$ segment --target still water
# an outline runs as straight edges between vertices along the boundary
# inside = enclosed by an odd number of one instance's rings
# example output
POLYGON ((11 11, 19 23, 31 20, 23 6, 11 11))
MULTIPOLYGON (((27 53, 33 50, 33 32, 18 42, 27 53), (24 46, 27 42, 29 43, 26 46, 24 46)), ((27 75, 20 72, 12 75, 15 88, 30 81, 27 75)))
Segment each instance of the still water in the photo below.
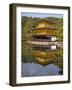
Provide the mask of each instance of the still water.
POLYGON ((49 76, 54 75, 59 75, 60 67, 59 69, 56 65, 52 64, 49 64, 45 66, 39 64, 31 63, 22 63, 21 68, 22 72, 21 70, 21 76, 24 77, 37 76, 47 76, 51 75, 49 76))

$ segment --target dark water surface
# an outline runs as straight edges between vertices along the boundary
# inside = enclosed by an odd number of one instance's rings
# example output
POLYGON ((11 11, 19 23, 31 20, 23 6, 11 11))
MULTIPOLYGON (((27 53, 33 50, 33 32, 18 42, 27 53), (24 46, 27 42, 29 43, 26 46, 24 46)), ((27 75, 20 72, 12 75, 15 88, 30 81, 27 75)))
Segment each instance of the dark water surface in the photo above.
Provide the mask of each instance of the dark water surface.
POLYGON ((36 76, 46 76, 55 75, 59 75, 60 68, 59 68, 55 65, 54 64, 50 64, 45 66, 39 64, 31 63, 22 63, 21 67, 22 65, 21 70, 21 76, 23 77, 36 76))

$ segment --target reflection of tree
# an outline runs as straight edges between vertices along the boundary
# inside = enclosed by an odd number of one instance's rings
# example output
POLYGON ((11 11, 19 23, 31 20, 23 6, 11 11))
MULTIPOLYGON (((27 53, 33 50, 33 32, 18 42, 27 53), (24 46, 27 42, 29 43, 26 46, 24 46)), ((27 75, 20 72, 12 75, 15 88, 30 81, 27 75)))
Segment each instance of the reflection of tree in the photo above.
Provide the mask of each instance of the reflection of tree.
POLYGON ((61 67, 61 72, 59 73, 62 73, 63 69, 63 49, 60 49, 58 53, 56 55, 56 59, 55 57, 54 64, 56 64, 60 69, 61 67))

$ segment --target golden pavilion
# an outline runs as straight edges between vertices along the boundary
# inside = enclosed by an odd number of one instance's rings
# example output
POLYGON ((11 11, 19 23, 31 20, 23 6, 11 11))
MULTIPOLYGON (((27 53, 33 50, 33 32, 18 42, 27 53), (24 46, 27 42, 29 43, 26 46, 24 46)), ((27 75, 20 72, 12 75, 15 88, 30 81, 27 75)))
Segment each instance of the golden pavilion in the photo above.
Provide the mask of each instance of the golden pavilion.
POLYGON ((58 32, 58 30, 55 26, 56 24, 46 20, 42 20, 38 21, 38 22, 36 26, 36 28, 33 28, 30 33, 32 35, 32 39, 33 40, 29 41, 26 42, 32 45, 32 52, 31 50, 32 53, 35 57, 37 61, 37 63, 42 64, 47 64, 53 61, 56 57, 58 52, 58 47, 59 49, 62 45, 63 44, 59 44, 57 39, 58 37, 59 30, 58 32))

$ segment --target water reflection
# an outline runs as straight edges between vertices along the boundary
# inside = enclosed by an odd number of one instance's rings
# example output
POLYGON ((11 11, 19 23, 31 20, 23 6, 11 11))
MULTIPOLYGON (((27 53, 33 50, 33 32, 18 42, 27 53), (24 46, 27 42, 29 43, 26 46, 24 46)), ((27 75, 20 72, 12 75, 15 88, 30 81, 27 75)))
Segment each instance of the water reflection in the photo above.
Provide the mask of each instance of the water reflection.
POLYGON ((57 65, 51 64, 44 66, 39 64, 31 63, 22 63, 21 67, 22 65, 21 69, 22 67, 21 71, 22 70, 21 76, 23 77, 34 76, 48 76, 51 75, 49 76, 54 75, 60 75, 60 73, 58 73, 62 70, 56 66, 57 65))

